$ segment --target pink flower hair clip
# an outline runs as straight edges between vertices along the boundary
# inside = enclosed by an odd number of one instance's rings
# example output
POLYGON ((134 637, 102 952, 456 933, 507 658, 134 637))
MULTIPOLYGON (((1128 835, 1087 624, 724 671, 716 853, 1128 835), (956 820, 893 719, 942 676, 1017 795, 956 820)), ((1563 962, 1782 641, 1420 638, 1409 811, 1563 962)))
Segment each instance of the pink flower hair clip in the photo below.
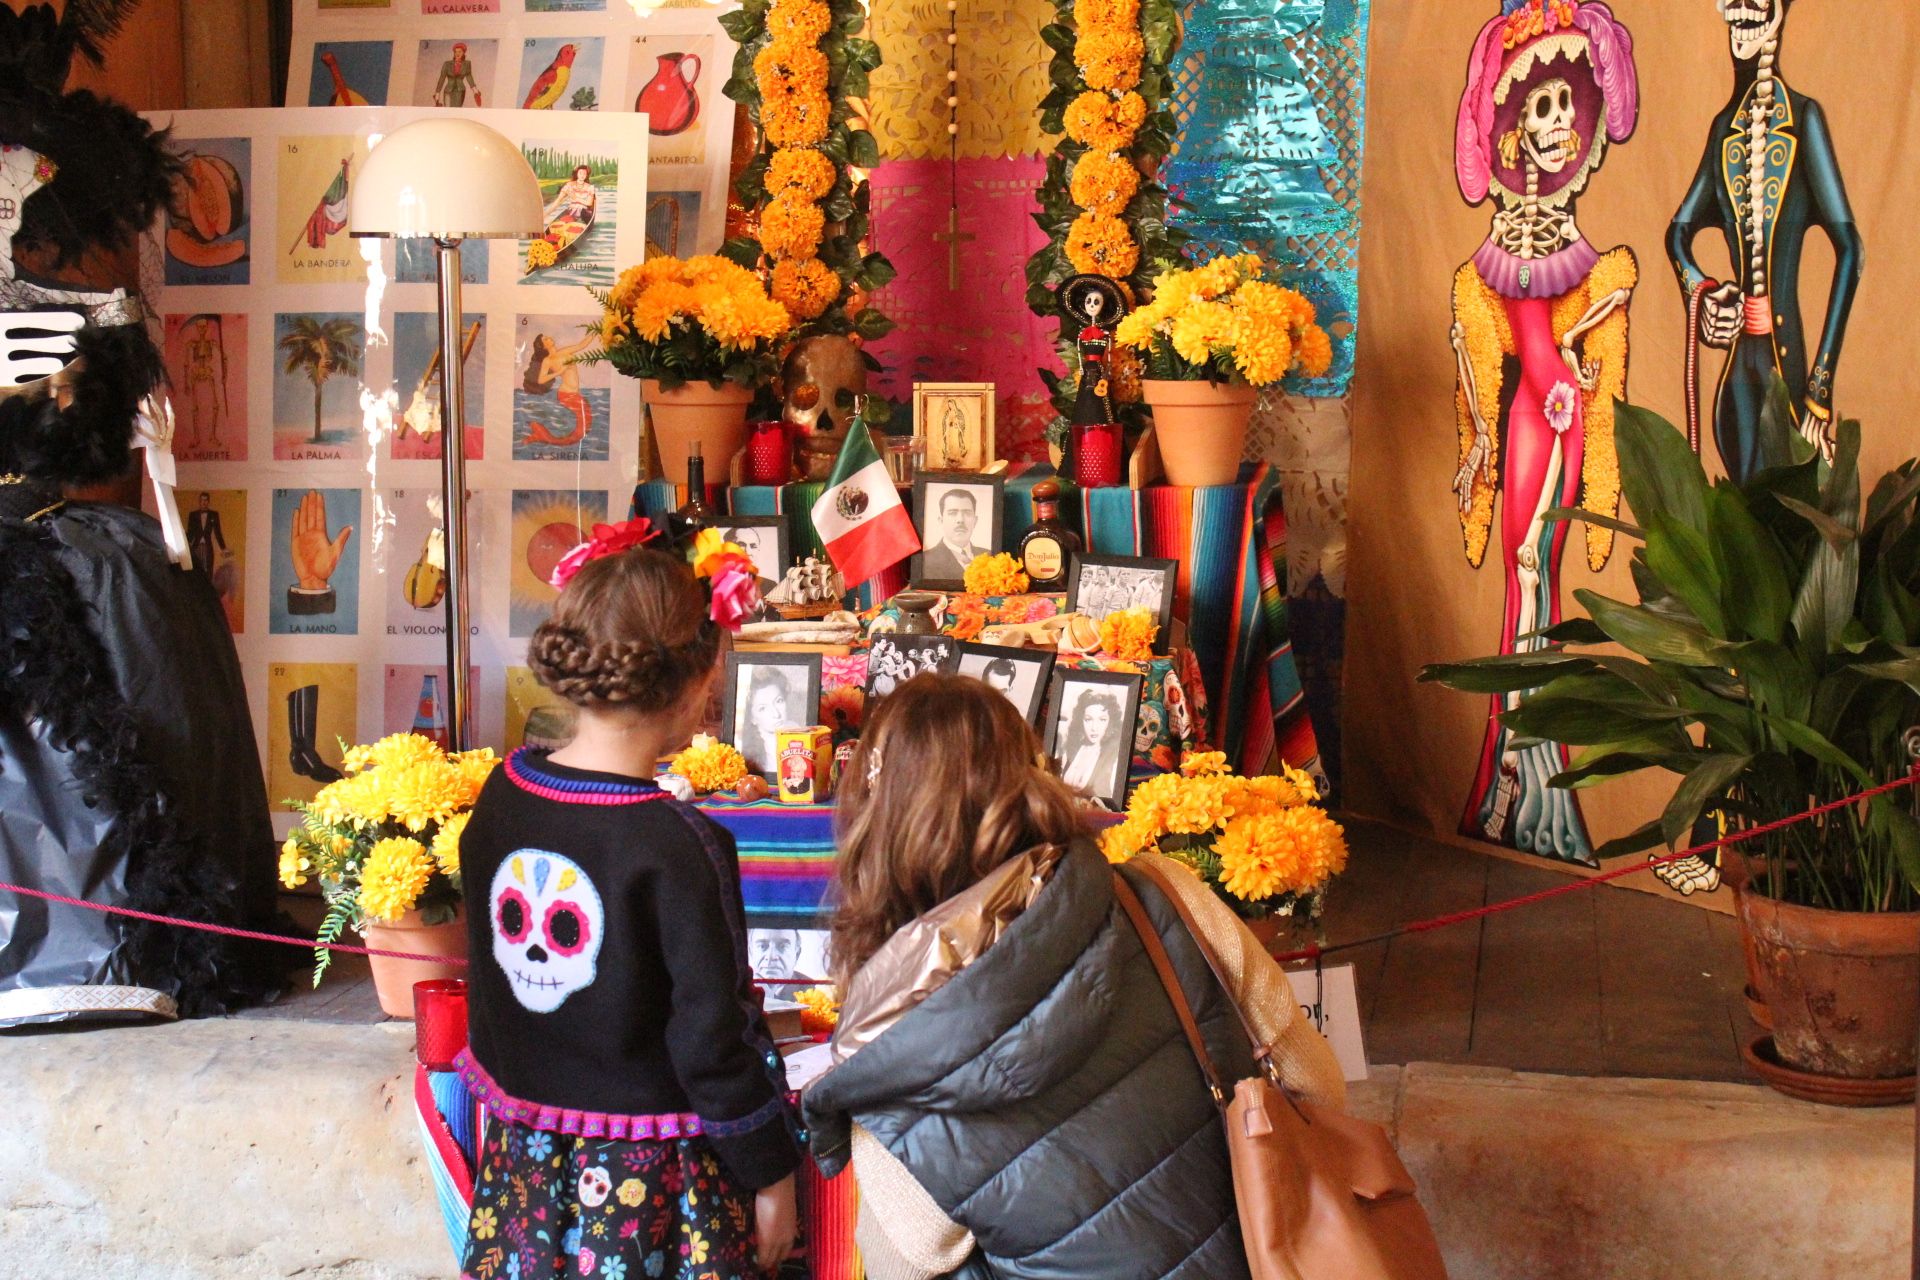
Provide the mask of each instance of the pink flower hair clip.
POLYGON ((586 564, 594 560, 648 544, 660 538, 661 534, 646 517, 638 517, 615 525, 599 524, 593 525, 592 536, 567 552, 554 567, 548 583, 558 590, 564 589, 572 579, 586 564))

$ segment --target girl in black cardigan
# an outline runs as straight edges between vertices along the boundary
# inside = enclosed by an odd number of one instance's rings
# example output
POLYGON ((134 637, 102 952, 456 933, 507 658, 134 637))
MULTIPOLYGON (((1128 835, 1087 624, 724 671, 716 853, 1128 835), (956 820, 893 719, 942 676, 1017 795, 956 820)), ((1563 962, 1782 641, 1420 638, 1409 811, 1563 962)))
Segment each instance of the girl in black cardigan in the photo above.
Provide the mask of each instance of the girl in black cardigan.
POLYGON ((571 580, 529 646, 529 666, 541 682, 580 709, 577 737, 552 755, 521 749, 487 782, 460 844, 469 893, 471 1042, 458 1066, 492 1115, 478 1172, 464 1274, 476 1280, 557 1276, 747 1280, 773 1270, 791 1250, 796 1228, 793 1172, 799 1159, 782 1072, 750 982, 735 845, 725 831, 651 782, 656 759, 688 738, 709 695, 721 644, 704 592, 682 558, 642 546, 590 560, 571 580))

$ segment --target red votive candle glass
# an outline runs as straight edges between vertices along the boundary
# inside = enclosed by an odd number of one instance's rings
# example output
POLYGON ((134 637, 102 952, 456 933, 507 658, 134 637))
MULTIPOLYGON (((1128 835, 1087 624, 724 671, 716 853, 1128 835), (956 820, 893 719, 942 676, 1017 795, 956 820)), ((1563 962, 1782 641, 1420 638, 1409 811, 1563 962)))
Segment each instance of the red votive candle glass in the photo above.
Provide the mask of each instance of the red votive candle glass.
POLYGON ((415 982, 414 989, 416 1040, 416 1055, 420 1063, 430 1070, 441 1071, 452 1070, 455 1057, 468 1043, 467 983, 462 979, 434 979, 415 982))
POLYGON ((1119 484, 1121 473, 1122 430, 1119 424, 1074 425, 1072 443, 1075 482, 1083 489, 1113 487, 1119 484))
POLYGON ((792 440, 786 423, 779 421, 765 421, 752 424, 744 470, 745 484, 757 486, 780 486, 789 482, 792 472, 792 440))

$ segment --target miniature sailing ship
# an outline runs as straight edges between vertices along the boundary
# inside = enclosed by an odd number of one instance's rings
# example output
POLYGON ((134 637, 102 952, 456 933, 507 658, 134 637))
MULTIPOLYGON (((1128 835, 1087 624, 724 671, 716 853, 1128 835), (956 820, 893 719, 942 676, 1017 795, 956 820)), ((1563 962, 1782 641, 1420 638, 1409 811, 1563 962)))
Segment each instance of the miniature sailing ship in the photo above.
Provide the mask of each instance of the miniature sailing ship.
POLYGON ((765 596, 765 601, 787 620, 822 618, 841 608, 845 587, 842 577, 831 565, 809 555, 804 562, 792 566, 778 585, 765 596))

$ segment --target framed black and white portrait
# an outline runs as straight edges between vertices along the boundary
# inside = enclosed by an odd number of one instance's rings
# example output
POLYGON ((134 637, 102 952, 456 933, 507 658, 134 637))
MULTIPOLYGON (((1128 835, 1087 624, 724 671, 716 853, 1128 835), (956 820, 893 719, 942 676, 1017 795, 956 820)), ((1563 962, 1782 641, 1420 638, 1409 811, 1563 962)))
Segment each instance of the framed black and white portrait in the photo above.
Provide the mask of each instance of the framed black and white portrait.
POLYGON ((1141 675, 1056 666, 1052 674, 1046 737, 1047 751, 1067 785, 1077 793, 1096 799, 1115 811, 1124 808, 1135 728, 1144 681, 1141 675))
POLYGON ((952 671, 961 643, 942 635, 899 635, 892 633, 881 633, 873 638, 868 653, 868 666, 865 689, 869 702, 886 696, 907 680, 924 672, 947 672, 952 671))
POLYGON ((764 517, 746 516, 731 516, 716 527, 725 539, 742 547, 754 565, 759 586, 763 596, 780 583, 791 563, 790 534, 787 517, 777 515, 764 517))
POLYGON ((981 680, 1005 695, 1031 724, 1038 728, 1056 655, 1050 651, 967 643, 960 646, 955 673, 981 680))
POLYGON ((749 961, 755 979, 769 986, 781 988, 777 994, 790 995, 791 990, 824 983, 830 970, 830 934, 824 930, 798 928, 756 927, 747 929, 749 961))
POLYGON ((728 654, 723 700, 722 739, 734 745, 744 756, 749 769, 772 780, 777 770, 777 735, 780 730, 810 727, 818 723, 822 673, 821 655, 814 653, 745 652, 736 650, 728 654))
POLYGON ((913 559, 911 574, 914 585, 951 592, 964 589, 964 571, 974 559, 1003 550, 1002 503, 1004 477, 955 472, 922 472, 916 476, 914 487, 914 521, 924 548, 913 559))
POLYGON ((1070 612, 1081 612, 1097 624, 1113 613, 1136 607, 1146 608, 1158 623, 1153 652, 1165 654, 1169 644, 1176 584, 1177 562, 1171 559, 1076 555, 1070 567, 1065 608, 1070 612))

